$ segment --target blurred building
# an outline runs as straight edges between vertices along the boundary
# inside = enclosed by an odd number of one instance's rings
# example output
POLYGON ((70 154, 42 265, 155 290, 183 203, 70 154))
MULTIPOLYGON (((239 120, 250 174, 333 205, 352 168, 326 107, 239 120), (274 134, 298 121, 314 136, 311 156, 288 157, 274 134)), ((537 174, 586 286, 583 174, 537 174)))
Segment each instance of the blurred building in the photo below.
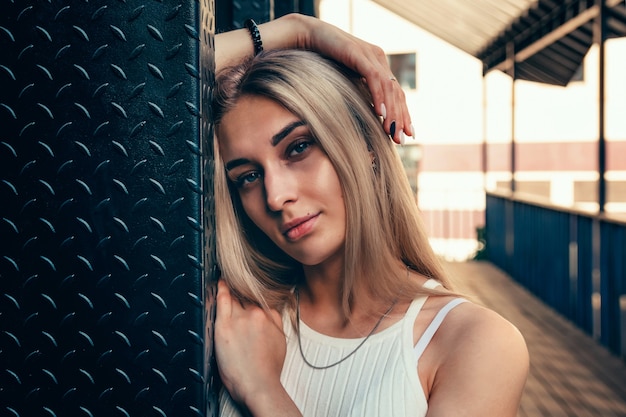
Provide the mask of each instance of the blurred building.
MULTIPOLYGON (((381 46, 389 56, 395 74, 404 87, 417 134, 414 143, 410 139, 400 151, 436 251, 446 258, 459 260, 471 257, 477 252, 477 229, 484 225, 485 190, 515 191, 547 203, 591 211, 598 210, 598 146, 599 102, 598 47, 592 46, 573 78, 565 87, 516 79, 499 71, 490 71, 483 78, 483 65, 480 60, 440 39, 372 0, 320 0, 319 6, 320 17, 364 39, 381 46), (515 142, 515 152, 512 158, 512 138, 515 142)), ((626 213, 626 39, 620 38, 606 41, 605 137, 606 141, 606 203, 604 208, 607 213, 626 213)), ((450 25, 456 24, 451 15, 450 25)))

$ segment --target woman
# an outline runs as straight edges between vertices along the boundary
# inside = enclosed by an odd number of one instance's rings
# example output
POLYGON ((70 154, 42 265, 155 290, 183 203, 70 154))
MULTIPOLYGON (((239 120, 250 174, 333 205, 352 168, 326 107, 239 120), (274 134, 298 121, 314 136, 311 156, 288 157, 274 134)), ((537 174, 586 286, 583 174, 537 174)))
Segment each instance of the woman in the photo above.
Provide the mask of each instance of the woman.
POLYGON ((248 412, 255 416, 515 416, 528 369, 528 356, 523 338, 511 324, 493 312, 457 297, 429 246, 402 165, 374 110, 366 87, 358 75, 309 51, 275 51, 264 53, 218 74, 213 102, 216 133, 215 195, 218 261, 224 278, 218 286, 215 338, 218 367, 227 392, 222 394, 222 416, 230 416, 248 412))
MULTIPOLYGON (((340 62, 360 74, 366 81, 373 98, 375 109, 384 120, 383 126, 397 144, 403 143, 404 134, 415 136, 406 104, 404 92, 391 73, 386 57, 382 49, 375 45, 368 43, 316 18, 296 13, 292 13, 258 26, 263 47, 267 50, 286 48, 307 49, 316 51, 340 62)), ((253 53, 253 44, 246 28, 217 34, 215 38, 215 50, 216 72, 222 68, 239 62, 253 53)))

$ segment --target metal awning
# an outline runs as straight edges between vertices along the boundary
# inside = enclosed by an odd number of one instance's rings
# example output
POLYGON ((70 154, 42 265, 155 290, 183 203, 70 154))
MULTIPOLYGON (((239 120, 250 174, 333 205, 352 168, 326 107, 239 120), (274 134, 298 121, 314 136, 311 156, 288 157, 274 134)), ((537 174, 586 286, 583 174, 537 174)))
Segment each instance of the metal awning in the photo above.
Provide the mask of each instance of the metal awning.
MULTIPOLYGON (((580 66, 588 50, 594 42, 593 21, 601 13, 597 0, 373 0, 377 3, 482 61, 485 73, 496 68, 508 72, 515 61, 515 78, 557 85, 567 85, 580 66)), ((626 36, 626 2, 622 0, 606 0, 606 38, 626 36)))

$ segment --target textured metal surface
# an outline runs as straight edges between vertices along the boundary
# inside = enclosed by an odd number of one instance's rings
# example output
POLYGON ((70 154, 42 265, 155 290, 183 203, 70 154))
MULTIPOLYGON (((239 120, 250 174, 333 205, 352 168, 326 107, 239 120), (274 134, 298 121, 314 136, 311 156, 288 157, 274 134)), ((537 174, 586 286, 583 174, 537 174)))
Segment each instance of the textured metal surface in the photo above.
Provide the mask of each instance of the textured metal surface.
POLYGON ((214 168, 213 141, 213 129, 210 105, 212 101, 212 90, 215 72, 214 53, 215 49, 214 36, 216 32, 215 15, 215 5, 213 0, 201 0, 199 19, 200 35, 200 57, 199 61, 200 87, 199 93, 201 114, 200 123, 200 142, 202 150, 202 172, 201 176, 203 188, 202 210, 204 239, 201 249, 203 259, 204 291, 204 318, 203 323, 205 347, 204 362, 204 372, 206 383, 205 395, 206 417, 216 417, 219 413, 218 401, 219 379, 213 349, 213 336, 216 307, 215 305, 217 273, 215 247, 215 226, 212 173, 214 168))
POLYGON ((202 190, 209 182, 203 175, 202 141, 210 137, 210 125, 201 121, 202 98, 211 92, 200 83, 212 78, 212 2, 152 0, 60 1, 0 0, 0 224, 0 416, 205 416, 205 392, 213 377, 210 362, 210 328, 203 323, 211 309, 213 288, 205 295, 203 287, 203 262, 212 262, 211 251, 202 252, 211 243, 202 225, 210 218, 210 201, 203 201, 202 190), (206 55, 199 60, 201 47, 206 55))
POLYGON ((233 24, 235 28, 240 28, 244 26, 244 21, 248 18, 253 18, 258 23, 266 22, 274 18, 273 0, 232 0, 233 16, 233 24))
POLYGON ((216 0, 215 12, 216 24, 216 33, 244 27, 244 23, 247 18, 252 18, 258 23, 262 23, 282 16, 293 12, 315 16, 319 15, 315 0, 216 0))

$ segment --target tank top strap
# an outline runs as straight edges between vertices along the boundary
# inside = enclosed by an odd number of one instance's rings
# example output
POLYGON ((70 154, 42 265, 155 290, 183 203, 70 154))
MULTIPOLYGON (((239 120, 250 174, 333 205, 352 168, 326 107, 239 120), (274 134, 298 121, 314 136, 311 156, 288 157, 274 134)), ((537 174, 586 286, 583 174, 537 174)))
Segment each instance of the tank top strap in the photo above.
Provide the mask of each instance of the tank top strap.
MULTIPOLYGON (((406 312, 403 319, 403 330, 405 342, 407 347, 413 348, 413 329, 416 318, 429 296, 425 295, 413 300, 406 312)), ((428 279, 422 286, 429 289, 433 289, 441 285, 436 279, 428 279)))
POLYGON ((436 315, 418 341, 414 348, 414 352, 416 360, 419 360, 426 348, 443 322, 448 313, 457 306, 467 301, 466 299, 460 298, 455 298, 446 304, 436 315))
POLYGON ((415 321, 424 304, 428 297, 426 296, 422 296, 417 298, 412 301, 403 318, 404 326, 405 328, 410 330, 411 335, 412 333, 412 328, 415 321))
POLYGON ((434 289, 437 287, 442 285, 438 280, 431 278, 430 277, 422 286, 428 289, 434 289))

